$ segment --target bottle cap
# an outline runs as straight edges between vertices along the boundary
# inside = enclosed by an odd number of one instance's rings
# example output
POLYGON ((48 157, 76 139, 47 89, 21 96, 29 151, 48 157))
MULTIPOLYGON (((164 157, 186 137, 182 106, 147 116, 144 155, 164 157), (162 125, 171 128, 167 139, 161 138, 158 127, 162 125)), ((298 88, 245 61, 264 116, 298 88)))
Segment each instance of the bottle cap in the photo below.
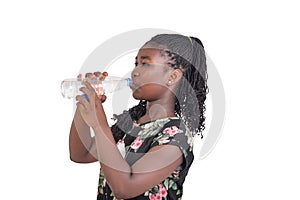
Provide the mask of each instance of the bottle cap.
POLYGON ((129 86, 133 83, 132 82, 131 78, 127 78, 127 86, 129 86))

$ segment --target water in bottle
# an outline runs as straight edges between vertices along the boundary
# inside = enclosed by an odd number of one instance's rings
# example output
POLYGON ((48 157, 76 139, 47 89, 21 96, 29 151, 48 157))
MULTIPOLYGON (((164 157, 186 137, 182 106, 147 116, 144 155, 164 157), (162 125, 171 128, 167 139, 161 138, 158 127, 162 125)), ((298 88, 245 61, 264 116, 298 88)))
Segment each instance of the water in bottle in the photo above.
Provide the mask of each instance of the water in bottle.
POLYGON ((103 81, 98 78, 76 78, 66 79, 62 81, 61 86, 61 92, 63 97, 69 99, 74 98, 78 95, 82 95, 82 93, 79 89, 82 87, 84 87, 83 80, 87 80, 95 90, 97 94, 102 94, 111 93, 113 92, 124 88, 130 86, 131 82, 131 78, 123 78, 110 76, 106 76, 103 81))

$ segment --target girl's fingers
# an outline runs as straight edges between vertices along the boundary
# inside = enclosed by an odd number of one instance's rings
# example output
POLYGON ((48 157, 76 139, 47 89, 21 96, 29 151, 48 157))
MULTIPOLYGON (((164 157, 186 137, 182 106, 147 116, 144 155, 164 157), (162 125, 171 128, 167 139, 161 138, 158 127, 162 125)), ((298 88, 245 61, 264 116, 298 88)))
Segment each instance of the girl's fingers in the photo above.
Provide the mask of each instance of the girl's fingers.
POLYGON ((87 97, 88 101, 90 101, 90 99, 93 103, 96 95, 97 97, 95 89, 93 88, 89 82, 85 81, 83 81, 83 84, 87 87, 83 87, 78 90, 82 91, 87 97))
POLYGON ((86 109, 85 108, 84 105, 79 102, 77 102, 76 104, 77 108, 81 111, 86 109))
POLYGON ((81 87, 79 90, 85 94, 88 95, 90 95, 91 91, 86 87, 81 87))
POLYGON ((99 79, 103 81, 104 80, 107 75, 108 77, 108 73, 107 72, 103 72, 100 76, 100 78, 99 79))
POLYGON ((90 100, 93 100, 95 95, 93 94, 96 92, 91 91, 87 88, 85 87, 81 87, 83 88, 78 89, 84 94, 79 96, 83 97, 87 102, 90 102, 90 100))
POLYGON ((99 80, 104 80, 105 77, 109 75, 107 74, 109 73, 105 72, 102 73, 98 71, 93 73, 95 77, 99 78, 99 80))
POLYGON ((91 79, 97 77, 92 73, 86 73, 85 76, 85 78, 90 78, 91 79))
MULTIPOLYGON (((85 87, 80 88, 80 92, 81 91, 87 95, 88 99, 94 99, 94 95, 99 97, 102 103, 103 102, 106 100, 106 96, 104 95, 103 94, 103 88, 99 87, 92 87, 92 86, 90 82, 86 80, 83 80, 83 85, 85 85, 85 87)), ((86 72, 85 77, 90 79, 97 78, 98 80, 99 85, 103 79, 104 80, 105 77, 109 75, 108 74, 107 72, 100 73, 102 72, 95 72, 93 73, 87 73, 86 72)), ((81 77, 82 75, 80 74, 76 77, 81 77)))
MULTIPOLYGON (((102 73, 98 71, 93 73, 89 72, 85 74, 85 78, 93 79, 94 78, 98 78, 100 80, 104 80, 105 77, 109 75, 107 74, 109 73, 105 72, 102 73)), ((82 78, 82 74, 80 74, 76 77, 78 78, 82 78)))
POLYGON ((106 95, 100 95, 100 97, 99 97, 102 103, 105 102, 106 98, 107 99, 106 95))
POLYGON ((83 81, 83 83, 86 87, 88 90, 93 91, 94 91, 94 89, 88 81, 83 81))
POLYGON ((97 78, 101 76, 102 73, 98 71, 99 72, 94 72, 94 74, 97 78))
POLYGON ((80 107, 82 109, 87 109, 88 105, 88 101, 82 96, 81 95, 77 95, 76 97, 77 103, 76 102, 77 107, 80 107))
POLYGON ((95 102, 97 105, 98 102, 102 104, 103 103, 104 103, 107 97, 104 95, 99 95, 97 96, 96 94, 95 98, 95 102))

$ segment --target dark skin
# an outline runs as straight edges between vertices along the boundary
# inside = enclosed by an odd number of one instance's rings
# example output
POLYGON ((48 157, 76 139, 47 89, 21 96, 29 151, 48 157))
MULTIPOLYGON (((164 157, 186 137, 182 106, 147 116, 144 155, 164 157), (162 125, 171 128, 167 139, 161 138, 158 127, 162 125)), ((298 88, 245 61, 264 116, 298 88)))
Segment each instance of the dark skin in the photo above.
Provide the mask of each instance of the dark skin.
MULTIPOLYGON (((135 197, 143 193, 156 185, 165 179, 183 162, 182 153, 179 147, 171 145, 164 145, 151 148, 145 155, 130 167, 121 155, 118 149, 107 121, 106 117, 102 104, 102 95, 98 96, 89 83, 85 83, 86 87, 81 89, 89 97, 89 102, 81 96, 77 96, 78 103, 70 133, 70 156, 73 161, 86 163, 99 161, 107 182, 111 188, 116 198, 126 199, 135 197), (91 138, 89 134, 89 126, 94 130, 95 137, 91 138)), ((132 84, 133 97, 140 100, 142 99, 148 101, 146 114, 137 123, 142 123, 163 118, 175 116, 174 105, 174 91, 178 83, 182 76, 182 72, 178 69, 171 69, 166 65, 167 59, 161 53, 159 49, 149 48, 141 48, 137 56, 137 64, 132 73, 133 86, 132 84)))
POLYGON ((133 97, 140 100, 143 99, 148 101, 146 115, 139 119, 138 123, 143 123, 149 121, 159 119, 167 117, 165 116, 171 117, 175 116, 174 107, 175 102, 172 85, 167 86, 168 81, 175 81, 173 76, 180 76, 177 71, 175 71, 166 65, 166 58, 161 55, 160 50, 151 48, 147 48, 140 51, 136 59, 136 66, 132 73, 132 79, 133 83, 132 88, 134 90, 133 97))
MULTIPOLYGON (((85 123, 80 114, 77 108, 76 110, 73 122, 72 122, 69 139, 69 143, 70 159, 75 162, 82 163, 90 163, 98 161, 96 149, 95 142, 94 138, 90 137, 90 130, 89 126, 85 123)), ((103 81, 104 77, 108 75, 107 72, 99 73, 101 72, 95 72, 93 73, 87 73, 85 74, 85 78, 94 78, 96 77, 103 81)), ((97 95, 100 101, 103 102, 107 99, 105 95, 97 95)), ((82 78, 82 74, 78 74, 77 78, 82 78)))

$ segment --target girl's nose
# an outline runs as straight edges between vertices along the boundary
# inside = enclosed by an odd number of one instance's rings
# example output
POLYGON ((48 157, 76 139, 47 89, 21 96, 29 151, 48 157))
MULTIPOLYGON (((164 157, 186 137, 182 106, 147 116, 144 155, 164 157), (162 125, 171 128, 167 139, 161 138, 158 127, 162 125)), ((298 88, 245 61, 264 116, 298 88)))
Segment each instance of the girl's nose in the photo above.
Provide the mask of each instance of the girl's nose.
POLYGON ((132 74, 133 77, 138 77, 139 75, 140 74, 136 71, 133 71, 132 74))

